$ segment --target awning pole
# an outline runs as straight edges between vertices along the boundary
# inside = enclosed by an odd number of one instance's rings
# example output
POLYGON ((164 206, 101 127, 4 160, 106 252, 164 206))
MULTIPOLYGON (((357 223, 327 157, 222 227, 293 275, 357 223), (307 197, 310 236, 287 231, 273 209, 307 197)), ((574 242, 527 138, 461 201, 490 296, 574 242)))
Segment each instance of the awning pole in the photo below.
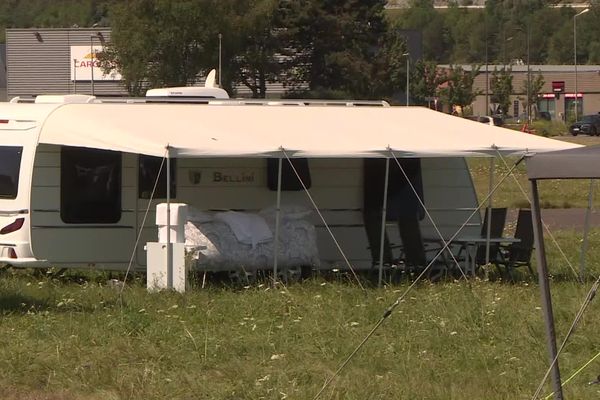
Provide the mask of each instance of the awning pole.
POLYGON ((590 225, 591 214, 593 206, 594 190, 595 183, 594 179, 591 179, 588 197, 588 205, 585 216, 583 240, 581 251, 580 264, 580 280, 583 284, 585 277, 585 262, 588 245, 588 240, 590 225))
POLYGON ((166 159, 167 157, 166 170, 166 182, 167 186, 166 188, 167 210, 167 288, 173 288, 173 276, 172 253, 172 249, 170 233, 171 226, 170 215, 171 217, 170 202, 170 195, 171 197, 170 188, 171 184, 170 179, 170 148, 171 147, 167 146, 166 159))
POLYGON ((274 242, 273 249, 274 253, 273 258, 273 283, 275 284, 277 281, 278 264, 279 246, 280 215, 281 199, 282 168, 282 157, 279 157, 278 167, 277 190, 276 207, 275 230, 274 242))
POLYGON ((387 194, 388 190, 389 168, 389 158, 386 158, 386 163, 385 176, 383 196, 382 213, 381 226, 380 236, 379 257, 378 263, 379 263, 378 287, 382 286, 383 273, 384 242, 386 235, 385 236, 386 231, 387 209, 387 194))
POLYGON ((538 189, 536 180, 530 180, 532 203, 532 214, 534 233, 536 254, 538 277, 540 287, 542 304, 546 329, 547 345, 550 357, 552 381, 555 399, 559 400, 563 399, 562 389, 557 352, 555 331, 552 306, 547 267, 540 210, 538 189))
MULTIPOLYGON (((490 195, 488 199, 487 214, 487 220, 486 245, 486 253, 485 259, 487 265, 490 261, 490 243, 491 231, 492 205, 492 201, 493 195, 490 195)), ((495 166, 495 158, 490 158, 489 177, 489 186, 488 193, 493 193, 493 189, 495 166)))

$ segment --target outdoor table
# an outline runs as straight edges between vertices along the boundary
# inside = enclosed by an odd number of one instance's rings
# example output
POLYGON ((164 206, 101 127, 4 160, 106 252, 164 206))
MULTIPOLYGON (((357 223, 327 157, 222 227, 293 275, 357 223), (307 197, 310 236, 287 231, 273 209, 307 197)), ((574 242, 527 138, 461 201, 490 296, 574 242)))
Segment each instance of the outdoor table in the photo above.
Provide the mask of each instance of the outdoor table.
MULTIPOLYGON (((450 238, 446 239, 427 237, 429 238, 424 238, 424 242, 436 243, 443 247, 444 242, 448 243, 447 251, 451 251, 450 246, 454 244, 459 245, 461 249, 465 249, 466 254, 463 266, 465 272, 474 275, 476 270, 476 257, 478 245, 484 244, 489 241, 490 244, 503 244, 518 243, 522 240, 512 237, 492 237, 488 238, 484 236, 461 236, 454 238, 450 242, 450 238)), ((452 262, 452 256, 448 259, 444 257, 448 262, 452 262)))

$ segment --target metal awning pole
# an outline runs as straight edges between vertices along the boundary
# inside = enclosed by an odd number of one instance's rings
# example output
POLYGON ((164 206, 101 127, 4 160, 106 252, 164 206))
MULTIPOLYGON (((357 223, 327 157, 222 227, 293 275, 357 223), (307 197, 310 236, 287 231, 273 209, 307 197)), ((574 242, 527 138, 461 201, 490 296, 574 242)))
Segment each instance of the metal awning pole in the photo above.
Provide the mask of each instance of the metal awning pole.
POLYGON ((532 214, 538 276, 539 283, 546 330, 547 344, 551 366, 552 383, 554 392, 555 399, 562 400, 563 396, 557 353, 556 339, 552 306, 547 267, 543 235, 543 230, 540 212, 539 197, 538 189, 536 180, 530 180, 532 203, 532 214))
POLYGON ((588 205, 585 216, 583 240, 581 251, 580 262, 580 281, 584 283, 585 275, 585 262, 588 245, 588 241, 590 225, 591 214, 593 206, 595 180, 591 178, 588 199, 588 205))
POLYGON ((388 190, 389 168, 389 158, 386 158, 386 163, 385 176, 383 196, 381 224, 380 239, 378 267, 379 267, 378 284, 379 288, 382 284, 383 274, 384 242, 385 240, 387 212, 387 194, 388 190))
MULTIPOLYGON (((488 221, 486 229, 486 252, 485 259, 487 265, 490 261, 490 244, 491 230, 492 220, 491 222, 492 214, 492 201, 493 195, 490 195, 488 199, 487 214, 487 221, 488 221)), ((489 177, 489 184, 488 193, 493 193, 493 189, 495 166, 495 157, 490 158, 489 177)))
POLYGON ((273 282, 276 283, 277 281, 278 264, 279 246, 280 215, 281 201, 281 194, 282 172, 282 157, 279 157, 278 164, 277 190, 276 207, 275 232, 273 250, 274 251, 273 258, 273 282))
POLYGON ((171 184, 170 169, 170 148, 171 147, 167 146, 166 157, 166 182, 167 186, 166 189, 167 211, 167 288, 173 288, 173 274, 172 255, 171 234, 170 230, 171 228, 171 224, 170 195, 171 197, 170 188, 171 184))

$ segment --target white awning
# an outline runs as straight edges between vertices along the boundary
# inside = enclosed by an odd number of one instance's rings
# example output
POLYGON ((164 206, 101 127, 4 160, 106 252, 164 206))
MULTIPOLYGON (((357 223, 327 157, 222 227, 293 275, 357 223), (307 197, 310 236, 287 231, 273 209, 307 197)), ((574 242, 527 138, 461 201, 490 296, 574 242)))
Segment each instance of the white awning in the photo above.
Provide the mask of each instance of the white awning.
POLYGON ((573 144, 483 124, 420 107, 315 106, 213 105, 174 104, 106 104, 67 104, 60 106, 50 113, 41 127, 39 143, 99 148, 134 153, 163 156, 168 145, 171 149, 171 157, 259 157, 280 156, 282 148, 292 157, 387 157, 392 149, 397 156, 418 157, 493 155, 497 154, 534 153, 580 147, 573 144))

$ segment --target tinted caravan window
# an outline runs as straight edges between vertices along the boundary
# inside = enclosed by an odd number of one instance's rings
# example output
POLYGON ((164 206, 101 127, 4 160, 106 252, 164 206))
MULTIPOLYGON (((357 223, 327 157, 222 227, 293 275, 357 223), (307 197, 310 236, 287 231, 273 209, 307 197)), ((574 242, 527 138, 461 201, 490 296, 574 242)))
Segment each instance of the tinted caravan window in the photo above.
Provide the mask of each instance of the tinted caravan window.
MULTIPOLYGON (((139 155, 139 175, 138 180, 139 184, 138 197, 141 199, 150 199, 156 183, 156 187, 153 199, 166 199, 167 195, 166 184, 166 172, 167 168, 166 159, 163 163, 163 158, 143 155, 139 155), (158 175, 158 184, 156 182, 158 175)), ((176 160, 171 158, 170 163, 171 186, 170 191, 171 198, 176 197, 176 160)))
POLYGON ((17 197, 18 189, 20 166, 22 154, 22 147, 12 146, 0 146, 0 199, 14 199, 17 197))
POLYGON ((121 217, 121 152, 71 147, 63 147, 61 151, 61 219, 67 223, 117 223, 121 217))
POLYGON ((19 172, 21 169, 21 156, 23 153, 23 148, 15 146, 0 146, 0 199, 16 199, 19 188, 19 172))

